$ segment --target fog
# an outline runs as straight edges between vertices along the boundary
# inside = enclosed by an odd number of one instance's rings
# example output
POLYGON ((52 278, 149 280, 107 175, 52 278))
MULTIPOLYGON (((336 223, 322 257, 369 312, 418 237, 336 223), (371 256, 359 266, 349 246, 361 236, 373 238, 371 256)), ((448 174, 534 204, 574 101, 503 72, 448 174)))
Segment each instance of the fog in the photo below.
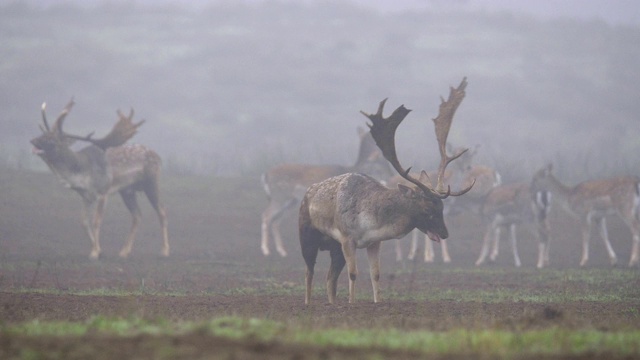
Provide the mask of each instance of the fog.
POLYGON ((520 11, 509 2, 458 1, 449 6, 438 0, 421 7, 413 2, 378 2, 268 1, 199 1, 184 6, 184 2, 60 2, 0 2, 0 158, 7 165, 46 170, 30 153, 29 140, 39 134, 40 106, 46 100, 49 119, 55 118, 72 96, 76 104, 65 123, 65 131, 82 135, 96 130, 96 136, 107 133, 117 118, 115 110, 135 108, 137 119, 147 119, 133 141, 148 145, 160 152, 168 171, 220 175, 255 175, 280 162, 350 164, 357 156, 357 127, 367 123, 359 111, 374 112, 382 99, 388 98, 386 115, 402 104, 412 111, 396 133, 401 164, 431 169, 437 166, 437 151, 431 118, 436 116, 441 96, 467 76, 467 96, 456 114, 449 140, 457 146, 479 147, 478 162, 496 167, 507 181, 524 179, 549 161, 555 164, 561 177, 570 180, 621 174, 639 174, 640 130, 640 27, 636 2, 609 2, 601 17, 584 11, 605 2, 574 2, 576 13, 566 6, 557 11, 534 6, 520 11))

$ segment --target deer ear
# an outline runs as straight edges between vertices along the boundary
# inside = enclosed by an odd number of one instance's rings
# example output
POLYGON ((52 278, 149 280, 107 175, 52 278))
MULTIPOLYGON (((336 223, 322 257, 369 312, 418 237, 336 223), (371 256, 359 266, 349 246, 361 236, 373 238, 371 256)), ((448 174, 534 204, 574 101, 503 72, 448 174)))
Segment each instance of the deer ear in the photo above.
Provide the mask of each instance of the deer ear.
POLYGON ((414 189, 411 188, 411 187, 401 184, 399 184, 397 185, 399 190, 402 195, 408 198, 414 198, 416 197, 414 189))

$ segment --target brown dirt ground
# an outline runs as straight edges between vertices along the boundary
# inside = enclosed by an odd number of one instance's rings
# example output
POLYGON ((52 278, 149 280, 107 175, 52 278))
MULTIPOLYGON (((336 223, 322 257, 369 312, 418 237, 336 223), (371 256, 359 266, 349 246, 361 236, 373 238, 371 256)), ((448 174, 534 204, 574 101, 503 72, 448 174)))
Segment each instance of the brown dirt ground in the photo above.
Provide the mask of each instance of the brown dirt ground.
MULTIPOLYGON (((169 210, 172 256, 167 259, 159 259, 160 243, 159 225, 149 206, 143 203, 144 218, 131 258, 124 260, 116 256, 128 229, 129 219, 125 208, 115 196, 108 209, 102 232, 104 257, 99 261, 88 260, 89 243, 80 226, 80 199, 59 185, 52 175, 4 171, 0 178, 0 325, 35 320, 83 321, 98 315, 113 317, 199 321, 229 315, 264 318, 322 328, 388 328, 441 331, 459 328, 474 329, 493 328, 518 331, 553 327, 608 330, 640 328, 637 313, 640 309, 640 276, 636 277, 637 298, 629 301, 591 302, 582 300, 547 304, 518 301, 491 303, 460 301, 454 298, 435 301, 401 301, 384 294, 405 294, 468 289, 486 291, 544 287, 559 291, 575 290, 585 292, 590 289, 566 289, 567 283, 534 281, 540 272, 535 269, 537 245, 527 225, 520 230, 520 253, 524 268, 500 273, 487 282, 487 277, 463 271, 472 267, 481 245, 480 222, 470 216, 449 219, 451 264, 395 263, 392 241, 383 245, 381 290, 383 301, 375 305, 371 301, 366 256, 359 254, 358 303, 346 304, 346 276, 341 276, 338 305, 327 305, 321 285, 328 263, 328 254, 321 253, 317 267, 313 305, 303 305, 304 263, 298 253, 294 215, 284 221, 284 232, 289 235, 288 258, 262 256, 259 246, 261 209, 267 204, 256 179, 203 179, 167 178, 165 184, 165 202, 169 210), (69 295, 68 290, 94 292, 100 289, 128 292, 121 296, 69 295)), ((89 334, 79 338, 0 336, 0 358, 26 358, 25 349, 38 349, 51 358, 126 358, 153 359, 169 354, 176 359, 224 358, 233 359, 276 358, 304 359, 311 358, 420 358, 419 354, 370 349, 316 348, 272 342, 228 340, 197 332, 183 335, 122 337, 89 334)), ((579 232, 574 221, 554 210, 553 222, 552 269, 577 268, 580 248, 579 232)), ((616 218, 609 222, 612 242, 622 264, 626 264, 630 250, 630 234, 616 218)), ((606 268, 610 266, 602 243, 594 235, 589 268, 606 268)), ((495 269, 513 269, 508 242, 504 241, 497 263, 487 265, 495 269)), ((601 291, 617 292, 619 284, 594 284, 601 291)), ((612 357, 607 354, 589 354, 580 358, 612 357)))

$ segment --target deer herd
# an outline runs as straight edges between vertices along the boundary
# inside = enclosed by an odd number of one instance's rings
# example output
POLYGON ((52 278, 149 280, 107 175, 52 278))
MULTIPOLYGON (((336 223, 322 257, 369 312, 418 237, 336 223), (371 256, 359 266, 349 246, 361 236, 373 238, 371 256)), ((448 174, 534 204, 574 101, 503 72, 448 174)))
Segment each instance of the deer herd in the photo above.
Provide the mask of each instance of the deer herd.
MULTIPOLYGON (((465 77, 457 88, 451 87, 448 99, 441 99, 438 116, 433 119, 440 160, 437 170, 416 172, 401 165, 396 153, 396 130, 411 110, 401 105, 385 118, 383 114, 387 99, 380 101, 376 114, 361 112, 369 121, 369 131, 358 128, 360 143, 358 156, 353 166, 331 165, 284 164, 271 168, 262 175, 262 183, 268 198, 268 207, 262 212, 261 249, 264 256, 269 256, 271 241, 280 256, 287 256, 279 224, 288 210, 299 208, 298 226, 300 250, 306 266, 305 285, 305 303, 310 303, 315 264, 319 251, 329 251, 330 263, 326 286, 329 303, 335 303, 338 278, 346 264, 349 281, 349 302, 355 301, 355 281, 357 277, 356 250, 367 249, 374 303, 379 301, 380 247, 382 241, 395 239, 396 260, 403 260, 402 238, 411 233, 411 246, 407 258, 414 259, 418 250, 419 232, 425 233, 424 262, 434 262, 433 241, 440 244, 444 264, 452 261, 447 246, 448 231, 444 218, 467 212, 481 219, 484 229, 482 247, 475 265, 496 261, 502 230, 508 230, 515 267, 521 266, 516 237, 518 224, 532 224, 538 240, 537 268, 549 266, 550 231, 549 216, 552 204, 559 204, 578 221, 582 234, 582 255, 579 266, 587 265, 592 223, 597 225, 612 265, 617 264, 617 257, 609 241, 605 216, 617 214, 628 227, 633 237, 629 267, 638 266, 640 259, 640 177, 631 176, 585 181, 573 186, 565 185, 554 176, 552 166, 548 165, 536 172, 529 182, 503 184, 498 172, 491 167, 475 164, 473 160, 477 150, 457 149, 446 142, 455 113, 466 94, 467 81, 465 77)), ((133 122, 133 108, 127 116, 117 111, 118 119, 109 134, 99 139, 93 138, 93 133, 84 136, 72 135, 62 130, 64 122, 74 103, 72 99, 50 127, 42 104, 42 135, 31 140, 34 153, 40 157, 64 185, 79 194, 83 201, 82 221, 91 243, 90 259, 101 258, 100 229, 108 196, 117 191, 132 216, 131 228, 119 255, 124 258, 130 255, 141 216, 135 193, 143 192, 157 213, 162 231, 161 256, 169 256, 167 216, 159 194, 161 159, 155 151, 141 145, 126 145, 145 121, 133 122), (76 152, 70 147, 76 140, 90 144, 76 152)))

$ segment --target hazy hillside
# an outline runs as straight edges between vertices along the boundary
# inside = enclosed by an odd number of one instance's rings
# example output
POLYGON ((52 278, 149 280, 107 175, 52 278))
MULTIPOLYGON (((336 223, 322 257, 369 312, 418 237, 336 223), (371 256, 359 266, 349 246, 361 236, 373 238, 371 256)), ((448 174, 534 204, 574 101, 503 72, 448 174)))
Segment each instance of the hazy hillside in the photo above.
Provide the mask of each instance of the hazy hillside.
POLYGON ((549 160, 568 168, 560 174, 577 178, 615 173, 638 173, 640 145, 640 28, 610 26, 602 22, 544 21, 502 13, 426 11, 384 14, 349 5, 270 3, 252 5, 226 3, 191 11, 176 6, 138 7, 131 5, 106 5, 84 9, 68 5, 36 10, 24 5, 6 5, 0 8, 0 130, 3 155, 10 163, 39 164, 27 156, 29 139, 39 134, 40 104, 47 100, 49 117, 53 119, 73 95, 77 103, 65 125, 67 131, 84 134, 96 129, 98 135, 107 131, 116 118, 114 110, 135 107, 137 117, 148 119, 135 140, 157 148, 170 168, 211 173, 257 173, 281 161, 349 163, 355 159, 357 143, 356 127, 366 124, 359 110, 374 112, 379 101, 389 96, 387 113, 402 104, 413 110, 397 134, 403 164, 433 167, 436 150, 430 118, 436 115, 439 98, 466 75, 469 80, 468 94, 453 125, 451 140, 460 145, 482 144, 480 159, 499 168, 509 179, 525 176, 549 160))

